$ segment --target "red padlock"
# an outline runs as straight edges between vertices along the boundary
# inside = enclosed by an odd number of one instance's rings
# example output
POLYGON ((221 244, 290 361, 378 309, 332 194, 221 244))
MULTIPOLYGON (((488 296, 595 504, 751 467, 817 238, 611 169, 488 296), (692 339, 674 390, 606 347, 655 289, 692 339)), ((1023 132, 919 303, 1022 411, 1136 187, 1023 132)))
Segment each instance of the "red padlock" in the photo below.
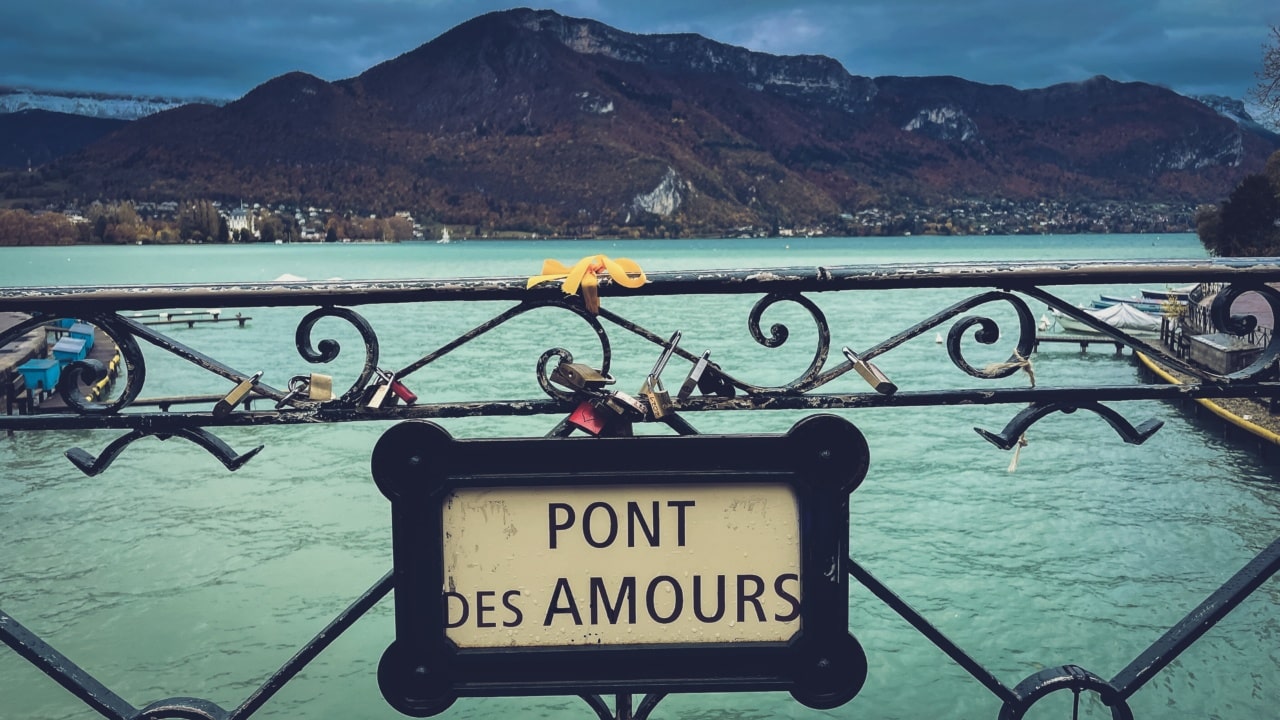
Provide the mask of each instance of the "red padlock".
POLYGON ((406 403, 406 405, 413 405, 419 398, 391 373, 379 369, 375 369, 375 374, 385 383, 389 383, 391 392, 398 398, 406 403))
POLYGON ((567 419, 568 423, 594 436, 598 436, 606 426, 606 417, 592 400, 584 400, 573 410, 567 419))
POLYGON ((408 405, 412 405, 417 401, 418 397, 401 382, 398 380, 393 380, 391 387, 391 391, 398 397, 408 405))

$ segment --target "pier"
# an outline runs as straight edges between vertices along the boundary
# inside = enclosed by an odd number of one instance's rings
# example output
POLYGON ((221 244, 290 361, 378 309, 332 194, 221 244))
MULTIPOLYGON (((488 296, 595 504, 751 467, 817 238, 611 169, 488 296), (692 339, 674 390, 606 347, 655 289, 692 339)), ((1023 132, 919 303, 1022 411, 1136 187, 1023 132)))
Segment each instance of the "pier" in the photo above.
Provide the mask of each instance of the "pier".
POLYGON ((1103 344, 1113 346, 1117 355, 1122 354, 1124 344, 1102 335, 1068 334, 1038 334, 1033 349, 1037 352, 1041 343, 1055 343, 1078 344, 1082 353, 1087 351, 1090 344, 1103 344))
POLYGON ((242 329, 251 318, 237 311, 233 316, 224 317, 220 309, 194 310, 150 313, 133 313, 126 316, 145 325, 152 326, 185 325, 189 328, 193 328, 198 324, 236 323, 242 329))

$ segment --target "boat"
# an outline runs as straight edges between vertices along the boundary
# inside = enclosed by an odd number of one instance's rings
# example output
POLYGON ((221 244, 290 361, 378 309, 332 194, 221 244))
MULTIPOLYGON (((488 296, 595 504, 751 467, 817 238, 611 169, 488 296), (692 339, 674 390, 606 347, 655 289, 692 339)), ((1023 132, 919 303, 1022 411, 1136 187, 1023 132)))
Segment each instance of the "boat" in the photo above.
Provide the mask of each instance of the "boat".
POLYGON ((437 241, 438 244, 447 244, 451 243, 451 238, 447 226, 442 228, 441 237, 437 241))
POLYGON ((1103 309, 1119 303, 1127 304, 1139 311, 1158 315, 1163 314, 1164 309, 1162 303, 1146 302, 1136 298, 1120 298, 1113 296, 1102 295, 1099 299, 1091 301, 1090 305, 1092 309, 1103 309))
POLYGON ((1177 288, 1167 288, 1163 290, 1147 289, 1141 289, 1141 295, 1145 300, 1150 301, 1162 302, 1172 298, 1180 302, 1189 302, 1191 294, 1197 286, 1196 284, 1189 285, 1177 288))
MULTIPOLYGON (((1125 303, 1117 303, 1110 307, 1096 310, 1081 308, 1083 312, 1108 325, 1134 335, 1159 335, 1161 327, 1161 317, 1140 311, 1125 303)), ((1102 335, 1100 331, 1085 323, 1067 315, 1056 309, 1052 310, 1058 326, 1064 331, 1072 333, 1102 335)))

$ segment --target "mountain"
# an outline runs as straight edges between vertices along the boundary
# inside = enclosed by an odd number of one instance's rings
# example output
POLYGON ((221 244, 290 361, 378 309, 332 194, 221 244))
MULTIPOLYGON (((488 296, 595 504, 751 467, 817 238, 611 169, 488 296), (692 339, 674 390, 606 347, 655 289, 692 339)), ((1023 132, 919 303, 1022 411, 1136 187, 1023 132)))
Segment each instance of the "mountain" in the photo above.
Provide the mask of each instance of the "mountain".
POLYGON ((41 90, 0 86, 0 113, 14 113, 26 110, 42 110, 98 118, 118 120, 133 120, 182 105, 194 102, 211 103, 216 101, 199 98, 123 95, 118 94, 41 90))
POLYGON ((309 204, 383 213, 404 209, 451 224, 569 234, 696 234, 742 227, 788 227, 821 224, 866 208, 984 199, 1190 203, 1217 201, 1245 174, 1259 170, 1280 139, 1222 115, 1201 103, 1154 85, 1116 82, 1103 77, 1036 90, 978 84, 957 78, 858 77, 825 56, 769 56, 692 35, 637 35, 547 11, 519 9, 482 15, 352 79, 330 82, 299 72, 275 78, 226 106, 188 105, 139 119, 50 168, 82 195, 156 200, 201 197, 309 204))
POLYGON ((126 121, 90 117, 32 109, 0 115, 0 168, 26 168, 40 165, 79 149, 125 125, 126 121))
POLYGON ((1193 98, 1198 101, 1213 109, 1220 114, 1255 132, 1268 132, 1274 134, 1280 134, 1280 125, 1265 123, 1254 118, 1248 111, 1243 100, 1217 95, 1200 95, 1193 98))

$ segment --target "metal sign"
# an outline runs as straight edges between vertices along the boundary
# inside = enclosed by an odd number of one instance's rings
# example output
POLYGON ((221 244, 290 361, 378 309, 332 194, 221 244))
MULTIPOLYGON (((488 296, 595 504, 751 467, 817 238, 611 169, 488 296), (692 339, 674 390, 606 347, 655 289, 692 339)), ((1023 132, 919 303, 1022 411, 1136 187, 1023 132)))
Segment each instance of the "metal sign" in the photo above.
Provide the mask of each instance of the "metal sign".
POLYGON ((379 682, 387 702, 409 716, 439 714, 461 696, 636 692, 786 690, 807 707, 832 708, 854 697, 866 677, 865 655, 847 628, 848 495, 864 478, 868 463, 867 443, 855 426, 834 415, 807 417, 783 435, 504 439, 455 439, 433 422, 409 421, 390 428, 376 444, 372 461, 373 478, 392 504, 396 637, 379 664, 379 682))

